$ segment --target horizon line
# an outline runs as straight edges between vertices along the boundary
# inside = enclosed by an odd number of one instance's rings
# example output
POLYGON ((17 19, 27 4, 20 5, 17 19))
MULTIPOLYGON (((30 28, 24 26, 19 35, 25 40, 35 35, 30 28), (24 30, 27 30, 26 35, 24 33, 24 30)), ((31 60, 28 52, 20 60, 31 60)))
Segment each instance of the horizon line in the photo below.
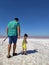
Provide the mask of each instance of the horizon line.
MULTIPOLYGON (((49 38, 49 36, 28 36, 28 38, 49 38)), ((7 36, 0 36, 0 38, 5 38, 7 36)), ((20 38, 23 38, 23 36, 20 36, 20 38)))

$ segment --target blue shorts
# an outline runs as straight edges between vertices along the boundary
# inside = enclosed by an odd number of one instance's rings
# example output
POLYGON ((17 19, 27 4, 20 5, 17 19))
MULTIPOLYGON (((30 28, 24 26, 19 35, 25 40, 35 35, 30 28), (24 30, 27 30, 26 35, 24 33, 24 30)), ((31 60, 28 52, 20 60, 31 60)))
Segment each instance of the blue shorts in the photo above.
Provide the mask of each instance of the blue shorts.
POLYGON ((11 43, 16 44, 17 40, 18 37, 16 36, 8 36, 9 38, 9 44, 13 44, 11 43))

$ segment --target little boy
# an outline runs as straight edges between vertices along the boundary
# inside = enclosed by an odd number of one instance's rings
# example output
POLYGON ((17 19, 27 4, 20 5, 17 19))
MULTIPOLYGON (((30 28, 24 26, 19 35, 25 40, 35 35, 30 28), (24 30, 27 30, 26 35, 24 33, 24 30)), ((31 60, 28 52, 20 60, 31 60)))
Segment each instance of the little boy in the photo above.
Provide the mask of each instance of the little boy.
POLYGON ((26 40, 28 36, 27 34, 24 34, 24 38, 22 44, 22 51, 23 49, 22 54, 23 54, 27 55, 26 50, 27 52, 27 45, 26 47, 27 41, 28 40, 26 40))

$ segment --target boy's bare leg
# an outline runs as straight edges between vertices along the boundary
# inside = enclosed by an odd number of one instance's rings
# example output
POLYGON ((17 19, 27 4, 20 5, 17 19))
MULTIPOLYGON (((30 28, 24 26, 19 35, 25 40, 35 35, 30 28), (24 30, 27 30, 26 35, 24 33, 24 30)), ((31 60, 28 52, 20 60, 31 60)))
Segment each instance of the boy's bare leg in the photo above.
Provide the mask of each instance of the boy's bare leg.
POLYGON ((22 50, 22 54, 24 54, 24 47, 22 50))
POLYGON ((24 50, 24 54, 26 54, 26 50, 24 50))
POLYGON ((23 54, 27 55, 26 51, 27 50, 23 48, 22 54, 23 54))
POLYGON ((26 51, 27 51, 25 48, 24 53, 26 55, 27 55, 26 51))

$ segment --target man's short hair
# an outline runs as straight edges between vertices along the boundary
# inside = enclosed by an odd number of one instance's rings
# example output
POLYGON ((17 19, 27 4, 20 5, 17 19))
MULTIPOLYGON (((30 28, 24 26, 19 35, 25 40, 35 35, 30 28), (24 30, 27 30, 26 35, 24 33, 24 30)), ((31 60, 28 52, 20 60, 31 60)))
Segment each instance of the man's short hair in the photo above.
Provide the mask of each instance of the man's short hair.
POLYGON ((14 20, 19 21, 19 19, 18 18, 14 18, 14 20))

